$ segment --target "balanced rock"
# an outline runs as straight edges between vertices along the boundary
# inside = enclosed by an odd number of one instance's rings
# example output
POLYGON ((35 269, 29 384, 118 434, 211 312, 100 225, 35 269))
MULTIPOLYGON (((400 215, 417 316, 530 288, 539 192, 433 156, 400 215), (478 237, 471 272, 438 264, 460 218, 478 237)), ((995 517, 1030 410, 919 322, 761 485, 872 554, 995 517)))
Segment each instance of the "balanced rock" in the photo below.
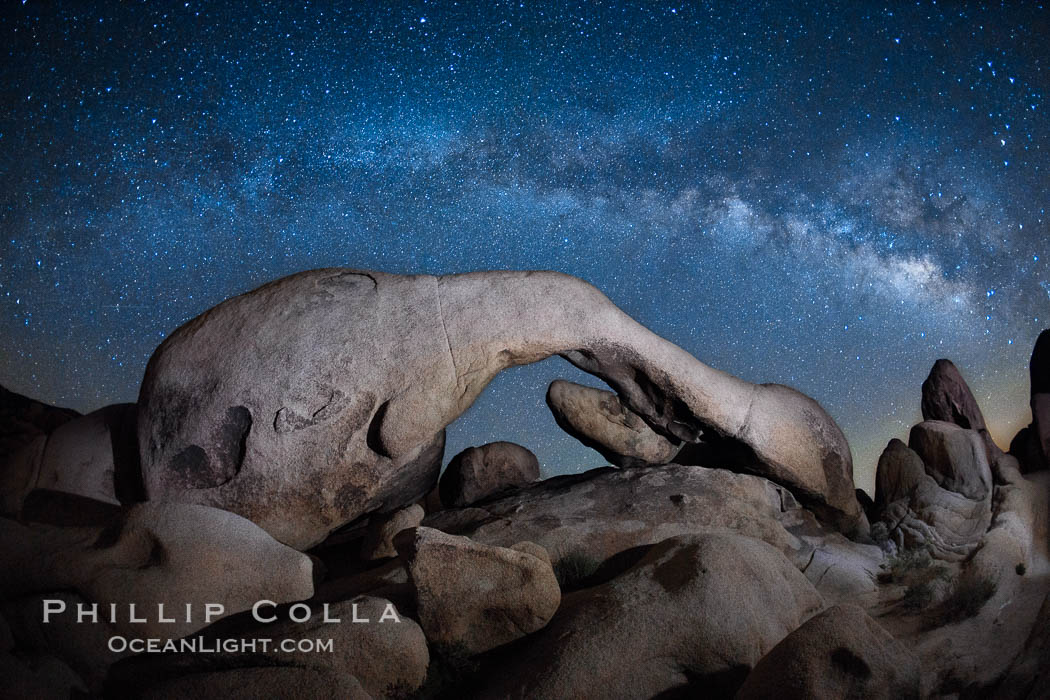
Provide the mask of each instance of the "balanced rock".
POLYGON ((411 506, 397 511, 391 514, 374 516, 374 520, 370 521, 362 542, 360 555, 363 560, 375 560, 397 556, 397 552, 393 542, 395 536, 402 531, 419 526, 424 518, 424 508, 417 503, 411 506))
POLYGON ((453 458, 439 480, 439 492, 441 503, 446 507, 460 507, 486 499, 508 489, 529 484, 539 479, 539 462, 532 452, 518 444, 502 441, 468 448, 453 458))
MULTIPOLYGON (((189 634, 225 615, 247 610, 260 599, 287 602, 309 598, 313 592, 313 566, 311 558, 278 542, 253 523, 233 513, 197 505, 147 502, 121 510, 105 525, 68 527, 35 523, 26 525, 0 518, 0 551, 4 552, 7 575, 0 579, 0 595, 9 596, 74 588, 104 612, 114 603, 118 612, 114 627, 124 635, 175 638, 189 634), (207 616, 206 604, 221 604, 222 612, 207 616), (146 622, 132 622, 133 616, 146 622), (185 611, 191 605, 189 620, 185 611)), ((72 609, 57 610, 55 614, 77 614, 72 609)))
POLYGON ((488 698, 643 698, 669 696, 730 696, 748 672, 777 643, 823 607, 823 601, 808 580, 772 546, 757 540, 735 534, 673 537, 651 547, 631 568, 605 583, 567 595, 558 615, 551 623, 493 664, 498 669, 480 696, 488 698))
POLYGON ((548 388, 546 400, 557 423, 562 429, 599 453, 612 464, 622 467, 629 467, 666 464, 675 457, 682 445, 656 432, 638 415, 625 406, 615 393, 562 380, 555 380, 548 388))
POLYGON ((814 700, 866 699, 904 700, 921 698, 919 664, 904 646, 884 630, 859 607, 852 605, 836 605, 813 617, 788 635, 757 663, 736 696, 737 700, 756 700, 776 697, 785 700, 814 700))
POLYGON ((557 610, 561 599, 559 586, 546 553, 536 544, 525 542, 506 548, 485 545, 425 527, 401 532, 395 541, 415 589, 420 623, 429 642, 461 650, 468 655, 479 653, 512 641, 544 627, 557 610))
POLYGON ((38 488, 79 495, 99 501, 116 504, 125 501, 142 500, 135 430, 135 404, 115 404, 65 422, 46 437, 39 437, 15 456, 0 479, 4 515, 17 515, 27 495, 38 488))
POLYGON ((855 497, 850 450, 840 429, 815 400, 785 386, 752 384, 712 368, 636 323, 592 286, 576 278, 553 272, 483 272, 440 277, 395 275, 340 269, 322 269, 295 274, 224 302, 174 331, 151 356, 140 392, 137 424, 144 485, 149 499, 197 503, 227 509, 253 520, 281 541, 300 549, 315 544, 336 528, 370 512, 388 512, 420 499, 435 483, 441 464, 427 457, 445 427, 469 407, 498 371, 558 354, 603 379, 618 393, 621 402, 659 432, 687 443, 712 433, 745 445, 754 453, 754 470, 792 488, 823 519, 846 532, 864 532, 867 523, 855 497))

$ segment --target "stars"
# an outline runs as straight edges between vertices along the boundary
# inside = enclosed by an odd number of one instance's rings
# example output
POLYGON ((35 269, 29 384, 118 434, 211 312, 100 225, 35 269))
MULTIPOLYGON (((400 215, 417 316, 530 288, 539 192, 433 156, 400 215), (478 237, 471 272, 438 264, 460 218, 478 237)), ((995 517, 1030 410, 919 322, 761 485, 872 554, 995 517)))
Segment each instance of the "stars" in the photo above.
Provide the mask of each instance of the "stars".
MULTIPOLYGON (((892 394, 900 372, 921 372, 915 346, 940 347, 972 366, 1015 360, 1047 295, 1045 262, 1035 252, 1049 233, 1033 184, 1050 168, 1042 100, 1024 60, 1031 47, 1010 34, 1032 17, 1030 8, 927 17, 927 8, 895 8, 861 23, 847 12, 775 2, 766 18, 690 5, 609 4, 581 10, 550 2, 398 10, 366 6, 348 10, 275 4, 238 12, 220 3, 120 10, 61 23, 45 16, 0 28, 20 69, 10 89, 18 98, 3 126, 0 178, 18 208, 0 211, 6 237, 0 277, 15 296, 0 296, 0 332, 22 344, 47 337, 53 350, 37 386, 71 396, 133 398, 141 366, 164 334, 216 302, 298 268, 338 265, 440 274, 483 268, 550 268, 588 278, 642 322, 725 370, 765 381, 790 381, 832 403, 849 436, 875 440, 849 397, 892 394), (983 330, 1018 342, 988 359, 983 330), (54 39, 37 47, 29 32, 54 39), (826 379, 849 375, 849 387, 826 379)), ((553 361, 529 382, 514 380, 462 437, 474 445, 482 428, 554 445, 545 465, 590 459, 565 448, 544 415, 541 387, 565 368, 553 361), (540 386, 537 413, 523 419, 507 405, 540 386)), ((17 355, 0 362, 0 383, 26 377, 17 355)))

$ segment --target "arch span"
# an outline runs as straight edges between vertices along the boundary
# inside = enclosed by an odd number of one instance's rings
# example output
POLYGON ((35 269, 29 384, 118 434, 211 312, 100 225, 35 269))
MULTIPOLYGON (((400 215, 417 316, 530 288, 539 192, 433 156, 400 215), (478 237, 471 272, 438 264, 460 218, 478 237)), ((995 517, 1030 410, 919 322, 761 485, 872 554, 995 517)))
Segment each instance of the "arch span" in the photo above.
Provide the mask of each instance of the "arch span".
POLYGON ((151 499, 201 503, 231 510, 254 521, 285 543, 303 549, 323 539, 332 530, 369 512, 390 510, 417 499, 436 482, 444 428, 461 414, 500 370, 558 355, 609 383, 628 407, 661 433, 689 443, 705 435, 738 441, 754 452, 758 470, 797 492, 827 523, 851 533, 866 524, 854 494, 850 450, 839 427, 814 400, 784 385, 755 385, 708 366, 631 319, 588 282, 555 272, 480 272, 447 276, 407 276, 332 268, 296 273, 224 302, 180 327, 156 349, 148 364, 138 401, 138 433, 145 488, 151 499), (231 408, 236 411, 245 430, 227 430, 231 408))

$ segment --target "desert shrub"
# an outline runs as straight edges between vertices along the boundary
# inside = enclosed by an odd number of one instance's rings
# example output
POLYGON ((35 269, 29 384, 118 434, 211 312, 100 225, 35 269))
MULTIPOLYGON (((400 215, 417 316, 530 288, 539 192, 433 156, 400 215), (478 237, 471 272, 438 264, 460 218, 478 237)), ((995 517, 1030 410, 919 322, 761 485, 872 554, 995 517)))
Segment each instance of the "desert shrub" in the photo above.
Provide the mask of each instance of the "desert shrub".
POLYGON ((889 541, 889 531, 886 523, 882 521, 879 521, 871 525, 870 532, 870 536, 873 542, 881 548, 889 541))
POLYGON ((901 550, 897 555, 889 558, 882 566, 883 570, 878 573, 877 578, 878 583, 907 583, 909 578, 914 578, 909 574, 930 568, 933 560, 925 549, 901 550))
POLYGON ((948 581, 951 577, 951 573, 947 567, 941 564, 936 565, 926 549, 902 550, 898 555, 888 559, 876 578, 877 582, 883 584, 893 583, 905 586, 904 594, 896 604, 902 609, 916 612, 924 610, 933 603, 935 592, 935 582, 939 580, 948 581))
POLYGON ((553 565, 553 569, 562 591, 572 590, 598 569, 600 562, 587 554, 580 552, 572 552, 563 556, 553 565))
POLYGON ((936 617, 944 624, 956 622, 975 616, 981 608, 994 594, 997 588, 997 582, 988 576, 968 576, 960 579, 958 584, 938 608, 936 617))
POLYGON ((918 582, 907 587, 904 594, 898 603, 899 606, 907 610, 920 610, 925 608, 933 601, 933 589, 930 582, 918 582))

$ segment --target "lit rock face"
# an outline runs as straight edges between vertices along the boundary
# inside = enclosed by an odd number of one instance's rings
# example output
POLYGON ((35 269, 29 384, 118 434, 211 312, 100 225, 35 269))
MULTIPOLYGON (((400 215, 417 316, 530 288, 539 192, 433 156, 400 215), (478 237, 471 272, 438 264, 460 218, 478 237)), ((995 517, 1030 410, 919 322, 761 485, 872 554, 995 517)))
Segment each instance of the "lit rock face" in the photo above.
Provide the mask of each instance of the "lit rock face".
POLYGON ((864 698, 890 700, 919 699, 921 695, 919 664, 906 647, 891 636, 860 608, 853 605, 833 606, 812 618, 777 644, 754 668, 736 696, 738 700, 756 700, 773 697, 788 700, 838 700, 842 698, 864 698))
POLYGON ((622 467, 668 464, 680 450, 680 444, 656 432, 638 415, 623 405, 615 393, 577 384, 563 380, 556 380, 549 385, 546 400, 558 425, 589 447, 595 449, 612 464, 622 467))
POLYGON ((566 595, 558 615, 543 629, 493 663, 492 679, 479 695, 483 698, 632 698, 669 697, 730 697, 750 669, 782 639, 824 606, 823 600, 807 579, 776 548, 758 540, 729 533, 674 537, 652 546, 629 569, 604 583, 566 595))
POLYGON ((841 430, 815 401, 786 386, 752 384, 712 368, 633 321, 592 286, 576 278, 553 272, 484 272, 444 277, 403 276, 338 269, 321 269, 292 275, 225 302, 180 327, 159 347, 149 362, 139 397, 138 434, 144 485, 150 499, 198 503, 231 510, 256 522, 282 542, 301 549, 320 541, 332 530, 366 513, 391 511, 421 498, 435 483, 441 462, 436 445, 443 428, 461 414, 500 370, 559 354, 606 381, 629 409, 666 436, 689 443, 711 434, 738 442, 754 453, 755 470, 789 487, 824 519, 847 532, 864 531, 867 523, 854 495, 850 451, 841 430))
POLYGON ((975 550, 991 523, 993 487, 991 469, 988 462, 985 442, 977 431, 964 429, 955 424, 941 421, 925 421, 913 427, 908 446, 895 439, 890 442, 880 458, 877 470, 875 504, 893 539, 900 548, 926 548, 935 557, 946 560, 960 560, 975 550))
POLYGON ((517 444, 502 441, 468 448, 454 457, 442 474, 439 483, 439 494, 442 505, 446 507, 460 507, 486 499, 506 490, 531 483, 539 479, 539 462, 531 451, 517 444))
POLYGON ((449 509, 427 517, 423 525, 503 548, 524 540, 540 544, 556 562, 566 556, 583 555, 597 562, 634 547, 654 544, 673 536, 727 532, 738 533, 766 541, 781 551, 801 568, 811 559, 812 549, 805 541, 805 534, 818 530, 812 515, 799 506, 788 490, 760 477, 725 470, 672 464, 659 467, 623 469, 607 468, 552 478, 486 503, 483 508, 449 509))
POLYGON ((972 500, 983 500, 990 496, 993 487, 990 466, 985 453, 983 442, 976 431, 963 429, 953 424, 940 421, 925 421, 912 428, 909 438, 909 445, 923 461, 927 473, 942 487, 960 494, 972 500))
POLYGON ((413 528, 420 525, 425 515, 423 507, 416 503, 408 507, 389 514, 376 516, 370 521, 362 541, 360 552, 361 559, 371 561, 398 556, 393 543, 394 537, 403 530, 413 528))
POLYGON ((425 527, 401 532, 395 540, 416 593, 419 620, 427 639, 432 643, 473 655, 510 642, 542 628, 557 611, 561 598, 560 589, 547 552, 535 543, 522 542, 508 548, 487 545, 425 527))

